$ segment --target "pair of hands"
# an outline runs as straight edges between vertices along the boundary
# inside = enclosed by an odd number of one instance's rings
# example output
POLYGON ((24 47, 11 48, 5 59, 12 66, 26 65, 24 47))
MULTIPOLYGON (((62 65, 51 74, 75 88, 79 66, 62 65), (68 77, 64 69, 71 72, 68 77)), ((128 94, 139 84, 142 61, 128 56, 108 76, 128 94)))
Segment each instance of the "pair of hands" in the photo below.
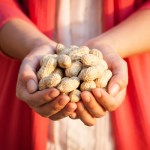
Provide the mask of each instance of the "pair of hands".
POLYGON ((107 93, 105 90, 98 88, 95 89, 90 92, 86 91, 82 92, 81 96, 82 100, 76 103, 71 103, 69 97, 65 94, 61 94, 56 88, 46 89, 42 91, 38 91, 38 81, 36 75, 37 70, 39 65, 40 58, 44 55, 48 53, 53 53, 53 49, 48 45, 43 45, 36 48, 29 53, 24 59, 21 65, 19 73, 16 91, 17 97, 25 102, 35 111, 42 116, 50 118, 52 120, 58 120, 64 118, 68 116, 73 119, 79 118, 85 125, 91 126, 95 124, 97 118, 104 116, 107 111, 112 111, 116 109, 123 101, 125 96, 127 83, 128 81, 127 67, 126 63, 110 46, 106 45, 103 46, 99 45, 97 47, 93 47, 94 42, 88 42, 87 46, 99 49, 103 54, 104 58, 108 64, 109 67, 113 74, 113 76, 109 83, 107 93))

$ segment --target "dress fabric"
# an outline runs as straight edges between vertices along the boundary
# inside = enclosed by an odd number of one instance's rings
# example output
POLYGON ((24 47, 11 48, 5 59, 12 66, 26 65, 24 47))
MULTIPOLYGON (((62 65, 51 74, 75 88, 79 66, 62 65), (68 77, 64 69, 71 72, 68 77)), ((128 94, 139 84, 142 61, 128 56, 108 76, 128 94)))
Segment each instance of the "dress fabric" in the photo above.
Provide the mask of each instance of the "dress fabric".
MULTIPOLYGON (((53 137, 60 136, 54 133, 55 129, 52 122, 50 123, 51 127, 48 129, 49 120, 41 117, 30 109, 26 104, 16 98, 15 93, 16 84, 18 71, 19 70, 20 62, 16 60, 9 58, 3 54, 0 54, 0 65, 1 69, 0 88, 0 148, 6 150, 12 149, 19 150, 42 150, 46 149, 46 147, 48 136, 48 130, 50 130, 50 137, 51 142, 55 143, 55 138, 53 137)), ((150 145, 149 141, 150 137, 150 120, 149 113, 150 99, 149 101, 150 93, 149 91, 150 87, 150 80, 149 76, 150 70, 150 53, 138 55, 126 59, 129 69, 129 83, 126 98, 124 102, 115 112, 111 114, 112 126, 113 134, 115 141, 115 150, 150 150, 150 145)), ((56 1, 54 0, 48 1, 50 0, 19 0, 0 0, 0 28, 8 21, 13 18, 20 18, 30 22, 29 19, 44 33, 49 37, 52 38, 54 34, 55 16, 56 1), (21 12, 25 11, 26 15, 21 12)), ((103 31, 107 30, 114 26, 123 20, 139 8, 144 9, 150 9, 150 0, 106 0, 102 2, 103 12, 103 31)))
MULTIPOLYGON (((57 5, 56 34, 56 39, 59 43, 63 43, 65 45, 84 45, 84 43, 92 38, 97 36, 101 34, 102 30, 102 5, 101 0, 96 0, 94 4, 92 0, 68 0, 62 1, 60 0, 57 5), (77 10, 78 7, 78 12, 77 10)), ((109 115, 108 113, 107 115, 100 119, 98 119, 96 124, 92 127, 87 127, 79 120, 72 120, 69 118, 63 119, 54 123, 55 129, 55 133, 58 133, 58 136, 55 137, 55 145, 56 149, 61 150, 113 150, 114 143, 112 138, 111 131, 111 127, 109 115), (65 135, 65 139, 61 137, 65 135)), ((51 150, 51 144, 49 144, 49 150, 51 150)))

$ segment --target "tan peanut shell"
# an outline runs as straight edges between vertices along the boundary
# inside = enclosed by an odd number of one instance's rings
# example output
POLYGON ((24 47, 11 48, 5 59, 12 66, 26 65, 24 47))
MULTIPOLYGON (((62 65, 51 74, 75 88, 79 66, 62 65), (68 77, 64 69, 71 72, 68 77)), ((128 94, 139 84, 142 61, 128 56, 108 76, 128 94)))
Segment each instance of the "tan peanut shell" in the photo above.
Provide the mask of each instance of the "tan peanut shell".
POLYGON ((73 60, 80 60, 80 59, 83 55, 88 54, 90 50, 89 49, 88 47, 84 46, 80 47, 78 49, 72 50, 69 54, 69 55, 72 61, 73 60))
POLYGON ((49 88, 56 87, 61 81, 61 76, 60 75, 56 73, 53 73, 48 76, 46 81, 44 82, 46 82, 46 86, 49 88))
POLYGON ((80 86, 80 90, 83 91, 90 91, 95 88, 96 88, 96 85, 94 81, 87 81, 83 82, 80 86))
POLYGON ((67 78, 66 76, 66 78, 62 80, 60 84, 58 85, 57 89, 61 91, 63 93, 68 93, 78 88, 78 87, 80 83, 79 79, 77 78, 79 77, 75 77, 67 78))
POLYGON ((108 69, 108 66, 105 60, 101 59, 100 60, 100 61, 98 65, 96 66, 98 74, 98 77, 101 77, 104 72, 104 71, 108 69))
POLYGON ((59 54, 63 54, 67 55, 74 49, 70 48, 66 48, 59 53, 59 54))
POLYGON ((39 70, 37 74, 38 79, 41 79, 48 76, 49 75, 54 71, 57 65, 57 59, 56 59, 52 57, 48 59, 47 59, 44 61, 42 66, 39 70))
POLYGON ((100 62, 100 58, 95 55, 91 54, 86 54, 81 57, 81 61, 83 64, 83 65, 88 67, 89 66, 95 66, 96 65, 100 62))
POLYGON ((71 59, 68 55, 62 54, 63 55, 59 55, 58 58, 58 65, 62 68, 69 68, 71 65, 71 59))
POLYGON ((95 80, 96 86, 96 87, 101 88, 105 88, 107 85, 112 76, 112 72, 109 70, 105 70, 102 76, 99 78, 95 80))
POLYGON ((72 51, 79 48, 78 46, 72 45, 71 46, 66 48, 62 50, 59 54, 66 54, 67 55, 72 51))
POLYGON ((65 69, 65 75, 68 77, 77 76, 81 70, 82 68, 82 63, 80 61, 76 61, 72 63, 72 64, 69 68, 65 69))
POLYGON ((97 49, 90 49, 90 52, 88 53, 95 55, 101 59, 103 59, 103 56, 101 52, 97 49))
POLYGON ((81 70, 80 74, 78 76, 80 80, 87 81, 92 81, 96 79, 97 77, 98 79, 99 72, 98 74, 97 67, 95 66, 91 66, 93 67, 84 68, 86 69, 81 70))
POLYGON ((38 86, 39 90, 43 90, 47 88, 46 81, 47 81, 47 77, 43 78, 39 81, 39 82, 38 86))
POLYGON ((59 43, 58 43, 56 47, 56 53, 59 54, 65 49, 65 46, 63 44, 59 43))
POLYGON ((48 60, 52 58, 57 59, 58 55, 56 54, 46 54, 48 55, 44 55, 40 61, 40 66, 42 66, 46 64, 48 60))
POLYGON ((77 89, 75 89, 75 90, 69 93, 70 101, 73 102, 78 102, 81 98, 81 91, 77 89))
POLYGON ((61 70, 61 68, 57 68, 52 72, 55 73, 56 73, 60 75, 62 79, 64 75, 62 68, 61 70))

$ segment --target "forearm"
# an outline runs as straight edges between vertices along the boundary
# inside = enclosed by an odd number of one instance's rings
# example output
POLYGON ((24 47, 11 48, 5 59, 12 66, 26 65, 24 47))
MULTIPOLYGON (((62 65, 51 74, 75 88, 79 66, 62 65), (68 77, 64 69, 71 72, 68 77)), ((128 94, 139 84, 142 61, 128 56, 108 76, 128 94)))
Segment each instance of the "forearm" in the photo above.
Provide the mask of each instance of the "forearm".
POLYGON ((150 51, 150 10, 140 10, 136 12, 124 21, 118 25, 99 36, 95 41, 98 41, 94 44, 97 45, 104 44, 108 44, 112 46, 119 54, 123 58, 140 53, 142 53, 150 51))
POLYGON ((52 48, 53 49, 56 45, 56 43, 51 40, 37 29, 33 24, 23 21, 25 20, 17 19, 13 19, 6 23, 0 31, 0 46, 2 51, 6 54, 10 56, 18 59, 22 59, 33 49, 38 46, 45 44, 49 44, 52 48))

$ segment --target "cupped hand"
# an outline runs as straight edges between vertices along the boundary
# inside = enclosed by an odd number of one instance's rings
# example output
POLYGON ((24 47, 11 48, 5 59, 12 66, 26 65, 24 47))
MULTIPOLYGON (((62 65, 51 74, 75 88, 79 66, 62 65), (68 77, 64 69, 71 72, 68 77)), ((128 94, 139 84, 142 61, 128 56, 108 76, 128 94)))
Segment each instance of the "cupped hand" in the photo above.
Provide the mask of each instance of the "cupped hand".
POLYGON ((95 45, 94 46, 92 42, 88 43, 88 47, 95 48, 99 49, 102 53, 105 61, 106 61, 110 70, 112 71, 113 75, 108 85, 106 90, 99 88, 94 89, 90 92, 86 91, 82 92, 81 97, 81 101, 77 103, 77 106, 76 113, 70 115, 71 118, 77 118, 81 119, 82 122, 87 125, 90 126, 94 125, 96 122, 96 118, 99 118, 103 116, 109 111, 113 111, 117 109, 125 99, 126 89, 128 82, 128 78, 127 63, 115 52, 111 46, 107 45, 95 45))
POLYGON ((48 117, 53 120, 57 120, 66 117, 76 110, 76 103, 71 103, 69 98, 68 96, 64 94, 60 94, 60 92, 55 88, 47 89, 40 91, 38 91, 38 80, 36 74, 36 73, 39 68, 39 63, 42 56, 49 53, 54 53, 53 49, 48 45, 43 45, 34 49, 26 56, 22 62, 19 73, 18 78, 16 90, 16 93, 17 97, 26 103, 35 111, 39 114, 44 117, 48 117))

